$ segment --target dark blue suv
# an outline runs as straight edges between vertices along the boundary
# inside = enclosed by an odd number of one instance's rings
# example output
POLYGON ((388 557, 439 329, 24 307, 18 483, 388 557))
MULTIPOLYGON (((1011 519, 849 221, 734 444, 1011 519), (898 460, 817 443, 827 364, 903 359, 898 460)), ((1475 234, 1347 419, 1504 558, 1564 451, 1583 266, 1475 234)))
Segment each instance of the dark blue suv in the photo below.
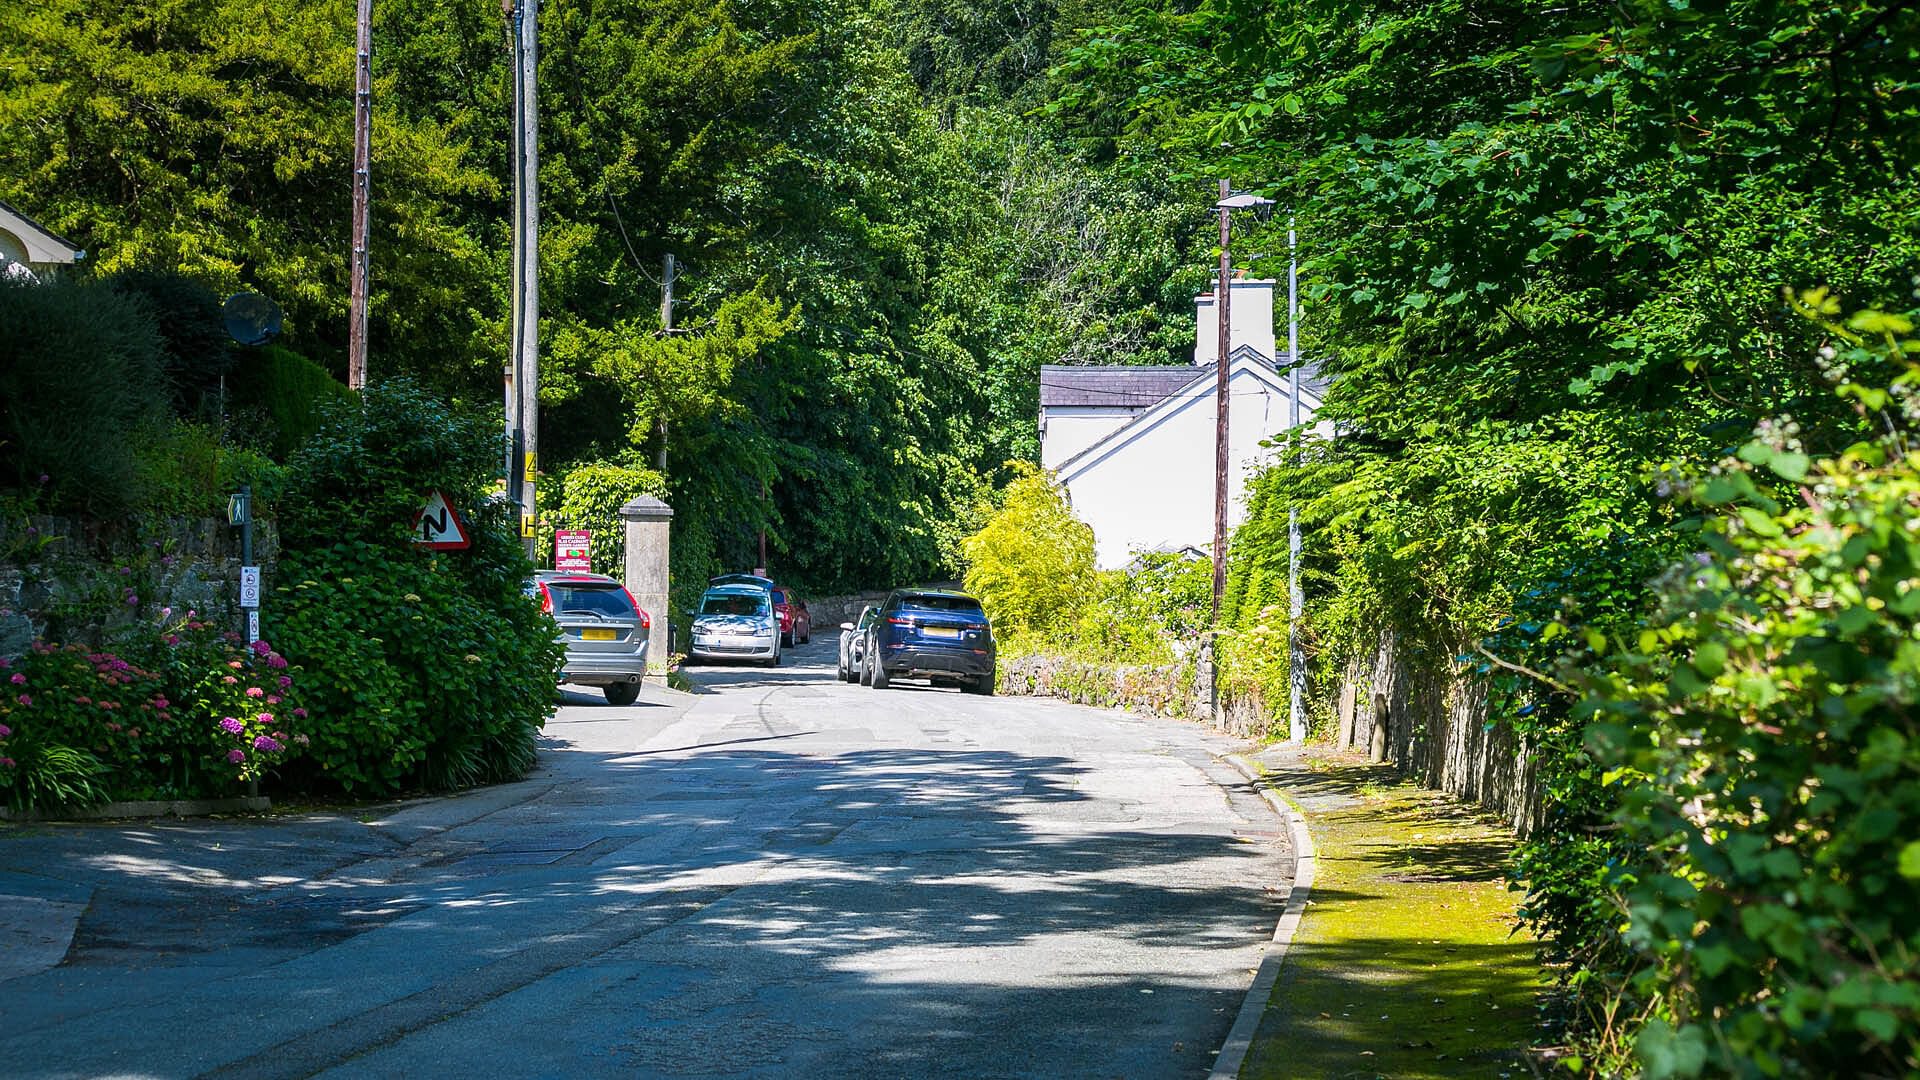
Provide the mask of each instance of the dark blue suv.
POLYGON ((976 598, 945 590, 896 590, 885 600, 869 628, 860 677, 863 684, 884 690, 895 677, 925 677, 938 684, 954 684, 971 693, 992 695, 996 680, 995 646, 989 622, 976 598))

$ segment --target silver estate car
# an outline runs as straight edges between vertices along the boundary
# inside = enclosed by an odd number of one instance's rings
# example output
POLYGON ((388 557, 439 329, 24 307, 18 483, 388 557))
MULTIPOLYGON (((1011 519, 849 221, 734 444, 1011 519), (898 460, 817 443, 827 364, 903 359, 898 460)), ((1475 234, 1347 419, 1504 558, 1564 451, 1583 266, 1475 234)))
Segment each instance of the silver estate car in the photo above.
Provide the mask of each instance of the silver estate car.
POLYGON ((609 704, 623 706, 634 703, 646 672, 651 619, 618 580, 606 575, 569 571, 541 571, 528 586, 560 626, 560 638, 566 649, 562 681, 600 687, 609 704))
POLYGON ((703 596, 700 608, 693 615, 689 658, 696 660, 745 659, 759 660, 767 666, 778 666, 781 658, 781 634, 770 591, 759 585, 729 584, 709 588, 703 596))

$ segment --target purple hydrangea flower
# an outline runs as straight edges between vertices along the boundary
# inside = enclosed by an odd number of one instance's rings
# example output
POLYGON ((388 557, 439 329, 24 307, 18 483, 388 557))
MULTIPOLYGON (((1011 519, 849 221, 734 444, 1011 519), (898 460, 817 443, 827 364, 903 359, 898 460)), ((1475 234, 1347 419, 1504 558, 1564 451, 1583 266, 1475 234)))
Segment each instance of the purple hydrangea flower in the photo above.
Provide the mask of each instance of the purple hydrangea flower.
POLYGON ((239 749, 235 749, 228 752, 227 759, 230 763, 238 764, 245 760, 245 752, 239 749))
POLYGON ((26 675, 20 673, 16 673, 11 676, 10 681, 16 685, 24 685, 27 681, 26 675))
POLYGON ((279 676, 278 685, 283 689, 291 688, 292 680, 290 676, 279 676))
POLYGON ((262 734, 254 739, 253 746, 258 750, 265 752, 278 752, 283 748, 281 744, 268 735, 262 734))
POLYGON ((0 724, 0 738, 6 738, 12 734, 12 729, 4 724, 0 724))
POLYGON ((236 718, 230 717, 222 719, 219 724, 220 728, 230 734, 235 735, 241 735, 244 731, 244 724, 236 718))

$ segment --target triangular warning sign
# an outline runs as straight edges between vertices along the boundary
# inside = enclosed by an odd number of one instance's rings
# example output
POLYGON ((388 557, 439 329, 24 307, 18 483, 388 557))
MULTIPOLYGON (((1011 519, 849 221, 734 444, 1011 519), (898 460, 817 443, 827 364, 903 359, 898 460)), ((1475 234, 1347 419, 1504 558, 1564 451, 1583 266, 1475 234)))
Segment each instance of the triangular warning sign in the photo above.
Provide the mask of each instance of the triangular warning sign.
POLYGON ((416 543, 437 550, 464 549, 470 547, 471 541, 462 521, 444 492, 437 489, 431 492, 421 510, 416 513, 412 525, 413 537, 416 543))

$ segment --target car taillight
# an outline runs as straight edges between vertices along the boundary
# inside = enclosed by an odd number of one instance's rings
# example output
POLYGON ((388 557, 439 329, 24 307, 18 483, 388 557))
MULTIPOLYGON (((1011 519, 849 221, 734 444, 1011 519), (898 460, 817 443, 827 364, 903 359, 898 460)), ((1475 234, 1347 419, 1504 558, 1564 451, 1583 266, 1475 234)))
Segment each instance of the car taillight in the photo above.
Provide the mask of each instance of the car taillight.
POLYGON ((548 586, 544 583, 540 583, 539 588, 542 604, 542 609, 543 613, 552 614, 553 610, 553 603, 548 586))
POLYGON ((623 586, 621 590, 638 616, 641 629, 650 629, 650 618, 647 612, 639 606, 630 591, 623 586))
POLYGON ((915 625, 915 621, 912 617, 898 616, 892 616, 887 619, 890 624, 910 627, 915 625))

